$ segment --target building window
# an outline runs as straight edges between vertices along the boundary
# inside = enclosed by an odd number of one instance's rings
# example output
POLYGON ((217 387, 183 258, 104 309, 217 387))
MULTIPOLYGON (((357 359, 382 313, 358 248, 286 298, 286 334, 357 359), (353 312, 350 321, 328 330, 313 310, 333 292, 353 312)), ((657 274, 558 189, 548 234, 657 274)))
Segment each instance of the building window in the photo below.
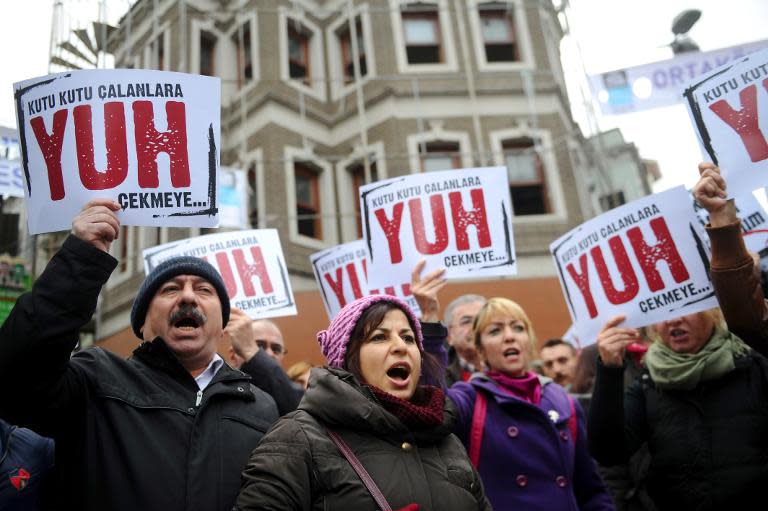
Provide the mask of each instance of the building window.
MULTIPOLYGON (((352 43, 350 26, 347 23, 338 34, 339 42, 341 49, 342 63, 343 67, 344 83, 347 84, 354 81, 354 63, 352 43)), ((366 50, 364 40, 362 24, 359 17, 355 21, 356 29, 357 49, 359 57, 359 67, 361 77, 367 75, 366 50)))
POLYGON ((247 178, 248 184, 250 191, 249 217, 250 225, 254 228, 258 228, 259 224, 258 205, 258 187, 255 162, 248 167, 247 178))
POLYGON ((150 45, 150 56, 149 69, 165 70, 165 53, 164 34, 162 33, 152 41, 150 45))
POLYGON ((599 200, 600 206, 603 211, 607 211, 615 208, 625 204, 625 199, 623 191, 617 191, 604 195, 600 196, 599 200))
POLYGON ((199 74, 209 76, 215 76, 215 49, 217 40, 215 36, 209 32, 201 31, 200 34, 200 49, 199 74))
POLYGON ((421 157, 422 169, 424 172, 437 171, 461 168, 460 145, 456 142, 445 142, 438 141, 426 143, 421 145, 421 157))
POLYGON ((479 7, 480 22, 485 54, 487 62, 511 62, 519 60, 519 53, 515 37, 514 22, 510 6, 502 3, 491 3, 479 7))
POLYGON ((535 149, 535 143, 533 139, 527 137, 523 137, 504 141, 502 145, 508 173, 512 203, 515 215, 547 214, 550 210, 548 200, 542 159, 535 149))
POLYGON ((126 226, 121 226, 119 236, 119 257, 118 270, 121 274, 127 272, 128 268, 130 253, 129 249, 131 230, 126 226))
POLYGON ((409 64, 439 63, 444 62, 441 41, 441 35, 438 12, 435 6, 426 4, 411 4, 402 10, 401 14, 406 48, 407 59, 409 64))
MULTIPOLYGON (((355 205, 355 211, 357 234, 358 238, 362 238, 362 224, 361 219, 359 193, 360 187, 366 184, 365 179, 364 166, 363 162, 357 162, 348 167, 348 171, 351 173, 353 187, 352 192, 353 201, 355 205)), ((372 161, 369 166, 371 175, 371 182, 378 181, 378 172, 376 163, 372 161)))
POLYGON ((233 34, 232 37, 237 47, 238 89, 249 83, 253 80, 253 64, 251 48, 251 25, 249 21, 245 21, 233 34))
POLYGON ((305 162, 294 162, 294 169, 297 224, 299 234, 309 237, 322 240, 322 226, 321 209, 319 188, 320 184, 319 174, 320 170, 305 162))
POLYGON ((304 84, 310 85, 310 78, 311 74, 310 63, 310 47, 311 33, 292 20, 288 19, 288 44, 289 78, 302 80, 304 84))
POLYGON ((136 251, 140 253, 141 249, 154 247, 163 244, 163 229, 159 227, 151 227, 147 226, 138 228, 136 237, 138 242, 141 244, 136 251))

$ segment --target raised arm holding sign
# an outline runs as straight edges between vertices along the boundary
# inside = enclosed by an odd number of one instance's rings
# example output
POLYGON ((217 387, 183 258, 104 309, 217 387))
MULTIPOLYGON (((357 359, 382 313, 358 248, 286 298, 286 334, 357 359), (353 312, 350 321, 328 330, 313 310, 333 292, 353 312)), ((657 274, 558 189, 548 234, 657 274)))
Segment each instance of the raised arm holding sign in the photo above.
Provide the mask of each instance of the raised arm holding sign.
POLYGON ((131 312, 131 327, 141 343, 128 360, 95 345, 72 354, 83 328, 92 319, 99 293, 119 262, 106 251, 119 232, 118 205, 112 199, 92 199, 73 220, 71 233, 27 293, 21 295, 0 330, 0 385, 14 392, 0 392, 0 416, 56 439, 56 504, 63 509, 99 510, 110 509, 138 509, 149 511, 177 509, 223 511, 232 509, 240 483, 240 468, 279 413, 272 398, 253 386, 250 378, 226 365, 216 353, 230 315, 228 291, 220 274, 211 265, 196 257, 173 257, 165 260, 149 273, 137 292, 131 312))
POLYGON ((768 306, 765 301, 758 268, 747 250, 741 230, 741 222, 737 215, 734 200, 726 200, 726 182, 717 167, 710 163, 703 163, 699 165, 701 177, 693 191, 695 198, 710 213, 710 224, 706 227, 711 243, 712 256, 711 265, 711 276, 715 292, 729 329, 748 343, 756 350, 764 355, 768 355, 768 306))

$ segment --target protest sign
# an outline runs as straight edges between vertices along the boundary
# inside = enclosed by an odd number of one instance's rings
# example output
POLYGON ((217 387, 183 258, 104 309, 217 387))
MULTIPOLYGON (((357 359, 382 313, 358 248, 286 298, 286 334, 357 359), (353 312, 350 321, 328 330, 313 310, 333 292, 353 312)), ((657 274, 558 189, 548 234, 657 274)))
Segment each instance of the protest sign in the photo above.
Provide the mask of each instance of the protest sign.
POLYGON ((721 67, 689 86, 684 93, 689 112, 706 161, 710 161, 718 165, 728 184, 727 190, 730 197, 740 197, 768 184, 768 93, 768 48, 751 54, 732 64, 721 67))
POLYGON ((426 259, 425 273, 440 267, 446 268, 445 277, 451 279, 515 275, 516 263, 512 230, 512 213, 507 175, 505 167, 490 167, 451 170, 408 175, 368 184, 360 188, 360 195, 364 237, 369 254, 368 284, 373 290, 391 286, 393 282, 410 282, 411 272, 418 261, 426 259))
MULTIPOLYGON (((752 193, 748 193, 739 197, 734 200, 738 216, 741 220, 742 233, 746 247, 750 251, 758 253, 763 249, 768 248, 768 214, 752 193)), ((702 226, 705 226, 709 221, 709 215, 707 211, 696 202, 694 200, 693 205, 702 226)))
POLYGON ((293 315, 297 313, 287 270, 277 230, 273 229, 228 232, 195 237, 150 248, 143 251, 144 266, 147 274, 161 262, 171 257, 184 255, 198 257, 211 263, 221 274, 228 291, 231 305, 243 310, 253 319, 293 315))
POLYGON ((310 259, 313 269, 329 319, 333 319, 340 309, 348 303, 368 294, 378 294, 382 293, 397 296, 406 301, 416 314, 420 314, 418 304, 410 292, 410 277, 405 281, 399 283, 391 282, 380 289, 375 289, 369 292, 367 281, 367 249, 363 240, 358 240, 329 248, 311 255, 310 259))
POLYGON ((550 248, 570 312, 582 345, 592 344, 608 319, 620 314, 626 315, 625 326, 638 327, 718 306, 709 277, 709 253, 700 224, 691 206, 685 188, 681 186, 645 197, 610 211, 583 224, 552 243, 550 248))
POLYGON ((218 224, 216 191, 220 141, 220 82, 218 78, 169 72, 138 70, 87 70, 51 75, 14 84, 30 234, 69 229, 72 220, 88 200, 99 197, 112 198, 124 207, 118 214, 122 225, 193 227, 214 227, 218 224))
POLYGON ((221 167, 219 181, 219 215, 221 227, 228 227, 241 229, 245 229, 250 227, 248 215, 249 210, 246 177, 244 170, 228 167, 221 167))

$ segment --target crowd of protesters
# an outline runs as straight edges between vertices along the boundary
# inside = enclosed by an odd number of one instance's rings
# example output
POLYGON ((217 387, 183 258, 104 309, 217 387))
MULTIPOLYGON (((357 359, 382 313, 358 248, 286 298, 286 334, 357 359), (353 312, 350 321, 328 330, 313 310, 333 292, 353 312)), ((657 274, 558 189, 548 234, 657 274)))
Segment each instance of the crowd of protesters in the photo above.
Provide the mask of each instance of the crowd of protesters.
POLYGON ((73 221, 71 233, 27 294, 20 297, 0 331, 0 437, 0 509, 157 510, 319 510, 323 509, 470 510, 708 510, 752 507, 768 479, 768 312, 756 261, 745 248, 734 203, 726 199, 726 184, 715 165, 702 164, 693 196, 710 214, 711 277, 721 308, 674 318, 639 329, 624 326, 624 317, 617 314, 583 350, 563 338, 537 343, 534 326, 514 296, 461 295, 441 310, 440 293, 448 285, 440 269, 422 276, 423 262, 414 268, 411 289, 422 313, 419 318, 404 301, 389 295, 371 295, 348 303, 316 337, 326 361, 321 368, 305 362, 282 368, 287 344, 278 326, 268 320, 254 321, 231 305, 223 279, 209 263, 191 256, 168 259, 148 274, 136 293, 130 317, 132 330, 142 342, 127 361, 97 346, 71 354, 95 310, 99 292, 119 262, 108 251, 120 232, 117 203, 104 199, 90 201, 73 221), (221 357, 216 348, 223 339, 228 347, 221 357))

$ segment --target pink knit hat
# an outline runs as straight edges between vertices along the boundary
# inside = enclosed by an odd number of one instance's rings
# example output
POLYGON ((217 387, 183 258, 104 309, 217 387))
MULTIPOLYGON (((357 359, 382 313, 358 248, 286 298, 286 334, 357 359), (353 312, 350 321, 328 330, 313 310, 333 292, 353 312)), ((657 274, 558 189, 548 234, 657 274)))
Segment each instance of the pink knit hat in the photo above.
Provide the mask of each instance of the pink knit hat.
POLYGON ((317 337, 322 353, 326 357, 328 366, 342 368, 351 334, 361 316, 372 305, 379 302, 389 302, 395 305, 403 311, 413 325, 419 349, 423 353, 423 337, 420 323, 410 307, 401 299, 390 295, 376 294, 360 298, 344 306, 333 319, 328 329, 318 332, 317 337))

